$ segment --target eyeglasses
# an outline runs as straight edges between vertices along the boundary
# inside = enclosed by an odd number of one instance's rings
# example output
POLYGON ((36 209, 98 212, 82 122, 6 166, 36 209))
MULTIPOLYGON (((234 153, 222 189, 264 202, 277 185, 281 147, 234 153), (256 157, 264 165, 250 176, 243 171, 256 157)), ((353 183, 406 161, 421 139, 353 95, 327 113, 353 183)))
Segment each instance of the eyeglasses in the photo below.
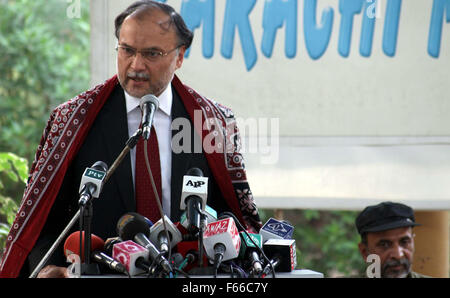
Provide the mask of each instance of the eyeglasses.
POLYGON ((181 45, 179 45, 173 49, 169 51, 165 52, 160 50, 152 49, 137 50, 137 49, 127 46, 121 45, 117 45, 116 47, 116 51, 118 51, 118 54, 125 58, 129 58, 133 57, 137 55, 137 53, 140 53, 143 58, 148 61, 153 62, 158 60, 164 57, 181 47, 181 45))

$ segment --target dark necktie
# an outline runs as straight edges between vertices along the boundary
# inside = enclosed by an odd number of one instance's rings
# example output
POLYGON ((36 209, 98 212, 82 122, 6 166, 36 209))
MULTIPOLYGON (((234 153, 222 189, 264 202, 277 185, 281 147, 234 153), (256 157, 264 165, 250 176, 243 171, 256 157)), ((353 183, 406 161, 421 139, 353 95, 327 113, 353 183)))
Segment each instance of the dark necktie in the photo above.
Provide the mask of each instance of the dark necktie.
MULTIPOLYGON (((154 193, 145 160, 144 151, 144 141, 141 136, 136 146, 135 187, 137 212, 151 220, 154 223, 160 219, 160 214, 156 199, 157 199, 154 193)), ((159 153, 157 137, 154 127, 152 126, 150 139, 147 142, 147 152, 151 170, 158 193, 160 200, 162 199, 161 180, 161 174, 159 153)))

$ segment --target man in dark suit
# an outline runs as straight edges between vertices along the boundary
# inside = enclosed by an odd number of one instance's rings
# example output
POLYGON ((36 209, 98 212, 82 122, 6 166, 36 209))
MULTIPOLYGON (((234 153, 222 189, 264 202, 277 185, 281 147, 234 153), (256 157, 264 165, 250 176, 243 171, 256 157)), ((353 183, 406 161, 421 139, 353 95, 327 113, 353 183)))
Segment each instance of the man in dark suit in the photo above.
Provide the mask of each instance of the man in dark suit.
MULTIPOLYGON (((193 36, 180 16, 168 5, 152 1, 137 1, 116 18, 117 54, 118 75, 100 85, 59 106, 52 114, 37 152, 20 210, 9 236, 4 259, 0 267, 0 276, 16 277, 20 271, 22 276, 29 275, 78 209, 79 185, 84 170, 95 162, 100 160, 111 166, 133 133, 138 130, 141 116, 139 101, 144 95, 152 94, 159 98, 160 103, 154 119, 154 133, 159 147, 161 184, 162 188, 160 195, 164 211, 174 223, 181 218, 180 199, 183 175, 192 167, 200 168, 209 179, 207 204, 219 212, 228 211, 235 213, 247 229, 258 230, 261 226, 258 212, 246 180, 242 157, 239 153, 239 136, 232 111, 200 95, 180 82, 174 72, 182 66, 185 51, 190 47, 193 36), (200 152, 194 148, 197 140, 204 141, 205 135, 216 132, 223 137, 210 144, 228 151, 205 153, 205 146, 200 152), (202 111, 203 121, 214 119, 215 124, 207 130, 194 126, 195 111, 202 111), (178 127, 172 125, 176 119, 187 119, 190 125, 178 127), (173 136, 183 133, 181 144, 173 142, 173 136), (177 146, 181 146, 184 151, 172 150, 177 146)), ((104 239, 118 235, 115 229, 117 220, 126 212, 139 210, 136 192, 138 155, 134 147, 120 164, 111 178, 103 187, 100 197, 93 201, 92 233, 104 239)), ((48 264, 37 277, 63 277, 68 275, 62 249, 57 249, 48 264)))

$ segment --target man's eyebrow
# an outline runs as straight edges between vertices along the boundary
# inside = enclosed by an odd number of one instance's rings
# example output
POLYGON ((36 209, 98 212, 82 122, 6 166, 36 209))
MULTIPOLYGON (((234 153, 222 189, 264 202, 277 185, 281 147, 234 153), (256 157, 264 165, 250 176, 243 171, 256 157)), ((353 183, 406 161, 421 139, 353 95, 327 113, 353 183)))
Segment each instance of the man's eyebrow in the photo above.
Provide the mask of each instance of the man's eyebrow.
MULTIPOLYGON (((145 48, 141 50, 147 51, 154 50, 158 51, 162 51, 163 50, 158 47, 152 46, 154 47, 145 48)), ((134 49, 137 49, 133 47, 124 42, 119 45, 127 47, 134 49)))
POLYGON ((400 238, 400 241, 410 240, 413 238, 410 236, 404 236, 400 238))
POLYGON ((388 239, 381 239, 379 240, 378 240, 376 244, 379 245, 377 244, 388 243, 392 243, 392 241, 388 239))
POLYGON ((124 42, 120 42, 119 45, 122 46, 126 47, 133 48, 133 47, 124 42))

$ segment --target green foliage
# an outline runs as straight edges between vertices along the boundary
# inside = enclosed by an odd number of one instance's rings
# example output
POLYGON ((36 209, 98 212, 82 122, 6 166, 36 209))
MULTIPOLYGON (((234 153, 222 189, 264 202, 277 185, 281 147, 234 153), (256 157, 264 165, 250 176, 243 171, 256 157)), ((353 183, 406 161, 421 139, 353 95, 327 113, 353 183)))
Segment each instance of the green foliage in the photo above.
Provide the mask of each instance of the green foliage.
POLYGON ((4 246, 6 237, 13 222, 18 209, 18 205, 20 201, 20 197, 17 192, 10 191, 19 188, 23 190, 28 176, 28 164, 27 160, 12 153, 0 153, 0 248, 4 246))
POLYGON ((49 115, 49 111, 57 105, 86 89, 89 84, 89 17, 88 13, 89 4, 88 0, 84 0, 80 2, 81 11, 80 18, 69 18, 67 14, 68 2, 64 0, 35 1, 31 0, 0 0, 0 9, 1 13, 0 24, 0 123, 1 130, 0 139, 0 151, 7 152, 14 152, 31 160, 49 115))
MULTIPOLYGON (((296 239, 297 253, 297 267, 317 271, 323 273, 326 277, 363 276, 364 268, 365 265, 359 253, 358 247, 359 237, 354 224, 358 212, 346 211, 329 211, 307 210, 283 210, 283 218, 295 226, 293 239, 296 239)), ((265 210, 260 213, 264 223, 270 217, 274 217, 273 213, 269 210, 265 210)))
POLYGON ((59 104, 89 88, 89 55, 90 51, 89 0, 80 0, 80 16, 69 13, 70 6, 79 1, 55 0, 40 1, 30 0, 0 0, 0 152, 15 152, 13 153, 0 153, 0 255, 23 193, 28 171, 28 165, 34 159, 34 155, 51 110, 59 104))

